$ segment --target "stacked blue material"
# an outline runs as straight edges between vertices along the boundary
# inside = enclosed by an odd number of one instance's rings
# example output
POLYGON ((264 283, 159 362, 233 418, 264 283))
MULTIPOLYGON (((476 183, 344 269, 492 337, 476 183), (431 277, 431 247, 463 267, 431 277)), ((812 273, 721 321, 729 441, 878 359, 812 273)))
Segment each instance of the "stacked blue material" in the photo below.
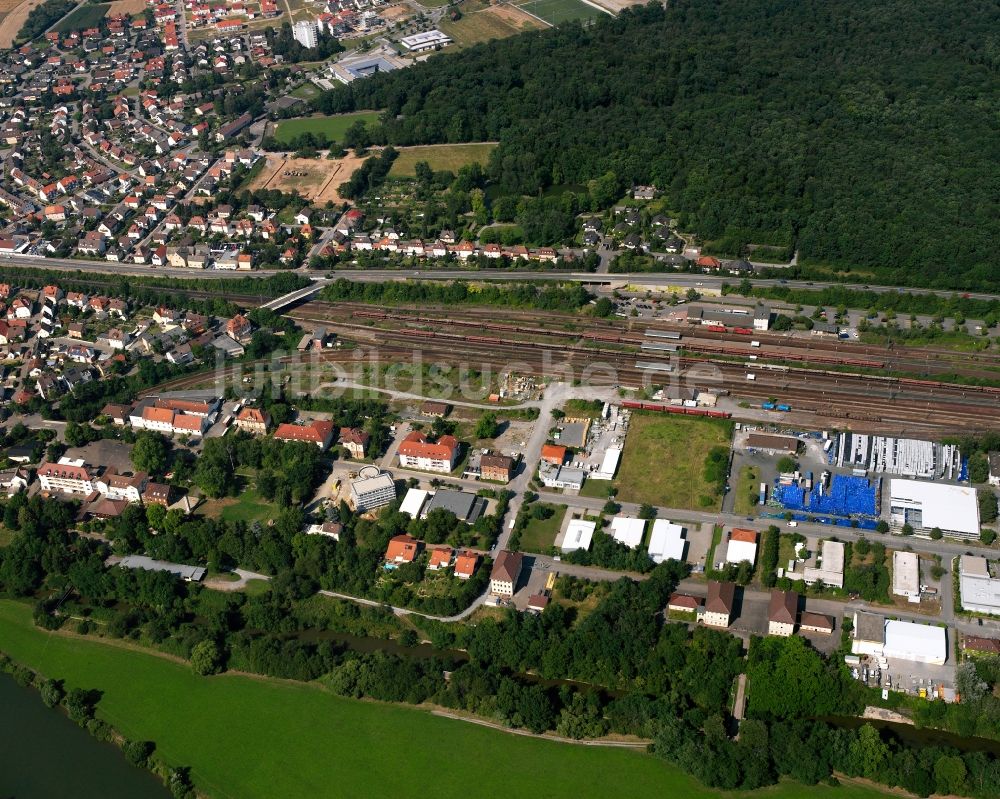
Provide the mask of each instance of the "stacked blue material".
POLYGON ((841 516, 863 515, 872 516, 877 515, 876 498, 876 486, 871 484, 866 478, 841 475, 833 475, 828 490, 822 492, 818 483, 808 493, 797 486, 776 486, 773 493, 782 506, 793 511, 804 510, 814 513, 841 516))

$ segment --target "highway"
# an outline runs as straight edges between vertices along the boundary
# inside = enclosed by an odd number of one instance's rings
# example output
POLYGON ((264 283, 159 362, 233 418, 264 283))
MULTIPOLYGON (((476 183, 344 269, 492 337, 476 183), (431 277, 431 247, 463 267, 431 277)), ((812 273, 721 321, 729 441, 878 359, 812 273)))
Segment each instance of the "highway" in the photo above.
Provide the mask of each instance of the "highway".
MULTIPOLYGON (((658 273, 612 274, 550 269, 519 270, 515 269, 466 269, 454 267, 446 269, 382 269, 314 271, 302 269, 295 273, 319 280, 334 280, 340 278, 363 282, 378 282, 390 280, 472 280, 517 281, 531 280, 572 281, 616 287, 632 284, 668 289, 672 287, 684 291, 691 288, 701 291, 720 289, 723 283, 736 284, 741 278, 731 275, 719 276, 685 273, 658 273)), ((81 259, 2 255, 0 266, 6 261, 13 266, 119 275, 160 276, 183 278, 232 279, 248 277, 264 278, 289 271, 264 269, 249 271, 203 270, 142 265, 81 259)), ((1000 300, 1000 294, 872 285, 867 284, 775 279, 753 279, 753 285, 763 287, 786 286, 790 288, 816 290, 836 287, 885 293, 904 291, 948 297, 958 294, 980 300, 1000 300)))

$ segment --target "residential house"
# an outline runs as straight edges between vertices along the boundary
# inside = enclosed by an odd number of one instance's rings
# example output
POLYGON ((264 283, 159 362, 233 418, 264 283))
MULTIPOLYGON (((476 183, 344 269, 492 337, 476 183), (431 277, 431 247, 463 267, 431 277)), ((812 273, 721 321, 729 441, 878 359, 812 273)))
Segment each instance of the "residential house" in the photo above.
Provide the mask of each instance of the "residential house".
POLYGON ((358 428, 344 428, 340 431, 339 444, 345 447, 354 459, 364 459, 366 450, 370 437, 368 433, 358 428))
POLYGON ((271 419, 267 411, 258 408, 244 407, 239 412, 236 417, 235 422, 237 429, 255 435, 265 435, 270 425, 271 419))
POLYGON ((417 430, 408 434, 400 446, 398 452, 399 463, 403 467, 446 473, 452 472, 460 452, 459 443, 453 436, 447 435, 442 436, 434 443, 429 442, 426 436, 417 430))
POLYGON ((389 542, 385 555, 386 567, 395 567, 396 565, 413 562, 419 554, 422 542, 408 535, 404 534, 393 537, 389 542))
POLYGON ((770 593, 768 621, 768 634, 786 637, 794 634, 798 613, 799 594, 794 591, 782 591, 778 589, 772 589, 770 593))
POLYGON ((735 600, 735 583, 729 582, 709 581, 707 598, 703 617, 703 621, 706 625, 718 627, 728 627, 731 623, 735 600))
POLYGON ((507 456, 491 454, 481 456, 480 463, 480 473, 481 479, 491 481, 505 483, 509 482, 513 473, 514 463, 513 459, 507 456))
POLYGON ((516 589, 522 567, 523 559, 522 553, 505 550, 501 550, 494 563, 490 578, 490 593, 496 596, 508 599, 512 597, 516 589))
POLYGON ((323 420, 314 420, 306 425, 285 423, 278 426, 274 434, 275 439, 288 442, 304 442, 314 444, 324 451, 329 447, 332 442, 335 427, 332 422, 323 420))

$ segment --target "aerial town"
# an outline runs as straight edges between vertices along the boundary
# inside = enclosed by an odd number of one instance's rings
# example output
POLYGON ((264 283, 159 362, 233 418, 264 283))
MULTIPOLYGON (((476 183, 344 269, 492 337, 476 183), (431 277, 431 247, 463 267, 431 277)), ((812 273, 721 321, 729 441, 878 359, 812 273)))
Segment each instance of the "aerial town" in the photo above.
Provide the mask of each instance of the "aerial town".
MULTIPOLYGON (((129 795, 212 797, 408 795, 429 765, 450 787, 481 777, 484 797, 511 787, 553 796, 606 796, 635 778, 642 794, 765 788, 783 799, 844 784, 864 795, 1000 797, 1000 518, 1000 307, 994 263, 952 269, 978 247, 934 249, 923 273, 908 260, 921 245, 887 222, 885 249, 841 257, 830 242, 849 213, 805 179, 790 198, 792 225, 764 202, 717 201, 763 163, 735 145, 705 157, 686 139, 704 117, 649 121, 687 102, 685 85, 633 82, 631 103, 651 110, 596 138, 619 83, 595 84, 624 66, 603 60, 605 36, 645 70, 630 44, 686 26, 703 37, 718 21, 701 0, 686 11, 617 0, 404 0, 189 0, 185 2, 16 0, 0 12, 0 703, 85 729, 112 759, 98 769, 129 795), (581 59, 590 83, 560 73, 547 88, 554 62, 539 44, 581 59), (397 755, 399 772, 376 790, 370 774, 397 755), (730 156, 747 163, 716 183, 711 170, 730 156), (557 142, 538 123, 564 113, 557 142), (586 135, 571 121, 582 107, 594 118, 586 135), (287 769, 267 755, 281 740, 287 769)), ((28 767, 0 795, 67 796, 80 776, 66 768, 44 777, 28 767)), ((851 125, 890 114, 878 101, 842 90, 851 125)), ((711 69, 686 61, 669 64, 719 102, 711 69)), ((765 80, 756 72, 726 89, 734 96, 765 80)))

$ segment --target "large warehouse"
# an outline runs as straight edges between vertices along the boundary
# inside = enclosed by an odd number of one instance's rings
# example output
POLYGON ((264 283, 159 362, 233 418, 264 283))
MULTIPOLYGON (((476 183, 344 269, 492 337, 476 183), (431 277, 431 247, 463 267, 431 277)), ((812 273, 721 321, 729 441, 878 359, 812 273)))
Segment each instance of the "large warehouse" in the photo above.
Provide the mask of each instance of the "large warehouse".
POLYGON ((854 618, 854 638, 851 651, 856 654, 942 665, 946 662, 948 649, 946 628, 930 624, 921 624, 887 619, 879 614, 857 611, 854 618))
POLYGON ((890 524, 898 531, 906 523, 911 525, 915 533, 927 536, 933 528, 938 528, 946 535, 959 538, 976 539, 980 533, 979 514, 976 490, 971 487, 893 478, 890 482, 890 524))

